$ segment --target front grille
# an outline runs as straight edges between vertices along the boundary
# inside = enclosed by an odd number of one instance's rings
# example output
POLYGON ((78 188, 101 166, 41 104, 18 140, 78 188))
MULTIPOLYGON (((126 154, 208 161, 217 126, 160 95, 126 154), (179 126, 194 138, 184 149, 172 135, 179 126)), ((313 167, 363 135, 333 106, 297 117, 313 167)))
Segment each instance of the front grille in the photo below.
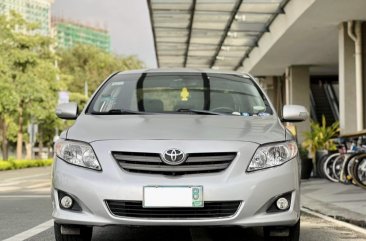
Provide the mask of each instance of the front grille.
POLYGON ((190 207, 184 208, 142 208, 142 201, 125 201, 107 200, 106 203, 110 211, 113 215, 123 217, 146 218, 154 218, 158 219, 162 218, 171 219, 188 218, 186 219, 195 218, 221 218, 233 216, 237 211, 240 205, 241 201, 213 202, 205 202, 203 207, 198 207, 194 208, 190 207))
POLYGON ((207 153, 194 153, 188 154, 185 162, 179 165, 175 166, 168 165, 163 162, 160 157, 160 154, 156 153, 121 152, 113 152, 112 155, 118 163, 121 168, 127 171, 131 172, 148 173, 153 174, 176 175, 219 172, 225 170, 229 166, 236 156, 237 153, 233 152, 207 153))

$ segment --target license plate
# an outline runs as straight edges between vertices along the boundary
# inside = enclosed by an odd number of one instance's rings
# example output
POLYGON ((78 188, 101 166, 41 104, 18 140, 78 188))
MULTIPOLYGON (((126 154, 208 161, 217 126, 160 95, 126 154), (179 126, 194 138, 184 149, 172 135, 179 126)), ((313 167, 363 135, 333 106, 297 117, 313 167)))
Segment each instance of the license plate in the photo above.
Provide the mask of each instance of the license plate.
POLYGON ((143 207, 149 208, 150 207, 202 207, 204 206, 203 195, 203 186, 178 186, 180 187, 174 186, 145 186, 143 190, 143 207))

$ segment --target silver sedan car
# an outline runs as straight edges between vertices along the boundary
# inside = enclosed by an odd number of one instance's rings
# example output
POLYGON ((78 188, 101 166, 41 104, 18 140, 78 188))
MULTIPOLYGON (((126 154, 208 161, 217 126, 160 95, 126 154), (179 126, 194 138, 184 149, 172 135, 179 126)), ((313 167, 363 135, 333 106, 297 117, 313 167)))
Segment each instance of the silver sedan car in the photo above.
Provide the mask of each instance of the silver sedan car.
POLYGON ((285 235, 284 240, 298 241, 300 228, 299 181, 299 158, 297 145, 293 137, 281 123, 306 120, 308 113, 304 107, 292 105, 284 106, 281 120, 277 115, 267 96, 251 75, 232 72, 216 72, 212 70, 164 69, 119 72, 112 75, 98 88, 83 111, 79 112, 75 103, 60 104, 55 112, 62 119, 76 119, 75 123, 63 133, 55 145, 52 190, 55 236, 57 241, 74 240, 91 240, 93 226, 121 225, 154 226, 219 226, 264 227, 264 236, 268 238, 279 233, 285 235))

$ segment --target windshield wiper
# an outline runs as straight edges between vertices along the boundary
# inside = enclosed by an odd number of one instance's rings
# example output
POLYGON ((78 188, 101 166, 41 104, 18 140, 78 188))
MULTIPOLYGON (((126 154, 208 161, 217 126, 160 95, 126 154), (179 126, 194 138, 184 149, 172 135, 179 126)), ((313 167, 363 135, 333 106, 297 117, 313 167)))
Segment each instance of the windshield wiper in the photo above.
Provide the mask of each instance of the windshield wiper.
POLYGON ((146 112, 135 111, 126 109, 112 109, 110 110, 105 112, 101 112, 95 111, 91 112, 91 114, 98 115, 127 115, 142 114, 146 114, 146 112))
POLYGON ((223 113, 221 113, 205 110, 189 109, 183 108, 179 108, 181 109, 178 109, 174 112, 181 112, 194 113, 198 114, 213 115, 223 115, 223 113))

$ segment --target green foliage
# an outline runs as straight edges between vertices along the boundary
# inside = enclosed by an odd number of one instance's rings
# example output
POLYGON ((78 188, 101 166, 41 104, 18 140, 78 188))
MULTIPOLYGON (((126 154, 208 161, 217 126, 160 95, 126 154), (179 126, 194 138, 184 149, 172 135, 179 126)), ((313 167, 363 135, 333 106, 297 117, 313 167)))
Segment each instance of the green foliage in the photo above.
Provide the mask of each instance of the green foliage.
POLYGON ((9 170, 14 169, 14 167, 12 163, 13 162, 5 161, 0 161, 0 170, 9 170))
MULTIPOLYGON (((56 53, 52 50, 53 38, 37 34, 38 25, 28 22, 17 13, 11 12, 9 16, 0 16, 0 142, 8 143, 12 145, 16 142, 22 143, 28 140, 27 127, 30 122, 37 123, 39 132, 37 138, 42 144, 51 145, 56 128, 62 130, 74 122, 58 120, 54 112, 58 99, 58 90, 70 91, 70 100, 78 103, 80 110, 84 107, 88 99, 84 94, 84 83, 88 82, 89 96, 99 86, 101 82, 113 72, 140 68, 144 65, 135 57, 131 56, 125 57, 112 54, 93 46, 80 45, 70 49, 62 49, 56 53), (7 142, 1 139, 2 137, 6 138, 7 142), (55 67, 57 62, 59 67, 55 67)), ((17 150, 18 156, 21 156, 21 150, 17 150)))
POLYGON ((38 167, 51 166, 53 162, 53 160, 51 159, 47 159, 45 160, 14 160, 4 161, 0 161, 0 171, 8 170, 19 169, 34 167, 38 167))
POLYGON ((71 102, 75 102, 79 105, 78 106, 79 111, 81 111, 84 107, 86 104, 88 100, 88 96, 87 98, 84 94, 82 94, 75 92, 71 92, 70 95, 70 100, 71 102))
POLYGON ((18 96, 15 89, 11 84, 7 76, 7 73, 1 74, 0 72, 0 88, 1 92, 0 99, 0 113, 4 114, 6 113, 10 114, 16 112, 16 107, 19 100, 18 96))
POLYGON ((73 93, 84 93, 85 81, 88 85, 88 95, 90 96, 101 83, 105 79, 113 72, 134 69, 139 69, 143 67, 143 63, 134 56, 124 57, 111 54, 97 47, 86 45, 78 45, 73 48, 61 50, 59 52, 60 59, 59 63, 60 71, 64 74, 63 79, 66 82, 68 90, 73 93))
POLYGON ((17 132, 18 127, 15 121, 14 120, 14 115, 13 117, 9 117, 8 119, 8 123, 7 138, 11 143, 15 143, 17 138, 17 132))
MULTIPOLYGON (((52 38, 38 34, 33 30, 37 29, 37 25, 30 23, 25 20, 18 14, 11 12, 10 16, 0 16, 0 54, 1 58, 0 63, 0 119, 5 122, 12 128, 16 122, 18 132, 26 133, 26 127, 31 119, 36 122, 40 122, 48 118, 53 114, 57 100, 57 94, 58 86, 56 82, 57 69, 54 65, 55 61, 55 56, 50 47, 52 43, 52 38)), ((11 128, 5 135, 10 141, 14 138, 13 133, 11 128)), ((22 142, 22 138, 17 140, 22 142)))
POLYGON ((307 149, 305 147, 301 146, 299 148, 299 154, 301 159, 303 160, 308 159, 308 155, 309 153, 307 149))
POLYGON ((333 138, 337 137, 337 136, 339 132, 339 122, 334 122, 331 126, 327 126, 325 117, 323 114, 321 124, 313 121, 311 121, 311 131, 307 132, 304 132, 305 139, 303 143, 302 142, 302 146, 308 149, 314 158, 316 150, 334 150, 336 149, 336 145, 334 143, 332 139, 333 138))

